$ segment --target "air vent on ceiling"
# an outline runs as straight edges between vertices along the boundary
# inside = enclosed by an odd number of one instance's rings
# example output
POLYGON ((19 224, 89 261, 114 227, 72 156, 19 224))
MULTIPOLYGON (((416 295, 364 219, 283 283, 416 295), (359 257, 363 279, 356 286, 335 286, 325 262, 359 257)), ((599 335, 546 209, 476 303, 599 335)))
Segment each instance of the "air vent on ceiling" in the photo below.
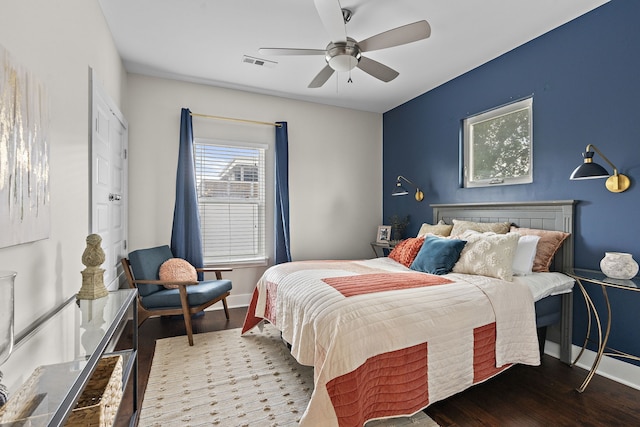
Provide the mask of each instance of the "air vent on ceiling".
POLYGON ((266 67, 273 68, 277 65, 277 62, 253 57, 245 55, 244 54, 242 61, 244 63, 253 64, 258 66, 262 66, 266 67))

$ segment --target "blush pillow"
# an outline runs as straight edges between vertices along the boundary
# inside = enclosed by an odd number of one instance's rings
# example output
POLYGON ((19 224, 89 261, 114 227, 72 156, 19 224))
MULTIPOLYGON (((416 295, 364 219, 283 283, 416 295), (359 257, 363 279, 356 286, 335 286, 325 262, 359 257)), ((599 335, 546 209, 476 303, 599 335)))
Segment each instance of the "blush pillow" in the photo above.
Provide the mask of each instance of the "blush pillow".
POLYGON ((402 264, 407 267, 411 265, 423 244, 424 240, 423 238, 409 238, 398 243, 390 253, 388 257, 402 264))
MULTIPOLYGON (((191 264, 185 260, 180 258, 171 258, 166 261, 160 266, 159 273, 159 279, 162 281, 189 281, 196 282, 198 281, 196 269, 191 264)), ((168 284, 163 287, 170 289, 178 288, 180 285, 172 285, 168 284)))
POLYGON ((537 250, 532 269, 533 272, 548 272, 552 261, 555 254, 562 245, 565 240, 571 235, 565 232, 525 228, 520 228, 512 226, 510 231, 523 235, 532 235, 539 236, 540 239, 537 245, 537 250))
POLYGON ((465 245, 466 241, 458 239, 448 239, 429 235, 425 237, 424 242, 416 257, 410 267, 413 270, 439 275, 443 275, 449 273, 458 260, 465 245))

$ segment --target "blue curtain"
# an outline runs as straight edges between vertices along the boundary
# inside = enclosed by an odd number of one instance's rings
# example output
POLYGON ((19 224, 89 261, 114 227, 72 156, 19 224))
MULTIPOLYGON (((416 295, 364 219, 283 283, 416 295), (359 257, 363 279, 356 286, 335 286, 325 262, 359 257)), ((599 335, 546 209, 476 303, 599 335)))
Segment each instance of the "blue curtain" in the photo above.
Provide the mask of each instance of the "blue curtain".
POLYGON ((275 220, 275 263, 278 264, 291 261, 290 246, 289 219, 289 200, 288 177, 288 134, 286 122, 277 122, 275 144, 275 182, 276 186, 275 191, 276 195, 275 220))
MULTIPOLYGON (((196 189, 193 142, 192 118, 188 109, 183 108, 181 113, 180 141, 176 182, 176 193, 171 243, 171 249, 174 256, 185 259, 195 267, 199 268, 203 267, 203 255, 200 228, 200 222, 196 189)), ((203 281, 203 274, 199 272, 198 279, 203 281)))

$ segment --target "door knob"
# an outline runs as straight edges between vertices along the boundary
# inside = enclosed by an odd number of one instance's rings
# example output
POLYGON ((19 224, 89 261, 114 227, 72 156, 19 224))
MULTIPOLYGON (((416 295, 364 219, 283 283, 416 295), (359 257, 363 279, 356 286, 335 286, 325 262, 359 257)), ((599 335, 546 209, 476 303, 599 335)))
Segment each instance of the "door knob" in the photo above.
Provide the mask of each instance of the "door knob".
POLYGON ((121 200, 121 195, 119 194, 110 193, 109 196, 109 201, 117 201, 121 200))

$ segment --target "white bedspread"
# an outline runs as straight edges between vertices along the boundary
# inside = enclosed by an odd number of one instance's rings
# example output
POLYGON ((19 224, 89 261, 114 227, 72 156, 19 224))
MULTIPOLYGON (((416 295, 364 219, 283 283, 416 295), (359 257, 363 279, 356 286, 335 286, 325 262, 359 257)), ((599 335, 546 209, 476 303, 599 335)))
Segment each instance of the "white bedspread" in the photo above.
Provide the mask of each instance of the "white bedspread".
POLYGON ((262 318, 268 313, 276 327, 282 331, 283 338, 292 345, 291 352, 301 364, 314 366, 315 390, 300 425, 338 425, 326 387, 329 381, 354 370, 372 356, 428 342, 429 402, 441 400, 472 385, 473 329, 496 322, 496 363, 498 367, 515 363, 534 365, 540 364, 532 293, 526 285, 482 276, 451 274, 444 276, 456 283, 382 292, 346 297, 321 280, 325 278, 356 275, 353 271, 415 273, 387 257, 353 262, 353 267, 345 268, 345 261, 312 263, 310 269, 296 270, 296 263, 276 265, 265 272, 256 289, 258 295, 255 316, 262 318), (268 286, 270 297, 267 301, 268 286))

